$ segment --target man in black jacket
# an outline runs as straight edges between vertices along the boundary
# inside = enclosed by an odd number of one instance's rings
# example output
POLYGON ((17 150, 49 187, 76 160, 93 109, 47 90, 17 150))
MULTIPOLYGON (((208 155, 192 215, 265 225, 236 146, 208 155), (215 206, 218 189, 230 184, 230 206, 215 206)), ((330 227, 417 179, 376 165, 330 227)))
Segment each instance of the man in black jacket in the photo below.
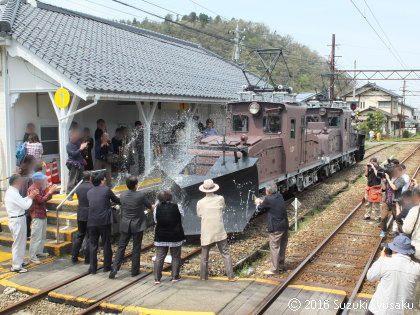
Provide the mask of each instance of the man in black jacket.
POLYGON ((254 201, 258 207, 258 210, 263 210, 267 212, 267 220, 269 236, 269 243, 271 254, 272 266, 271 270, 264 271, 264 274, 269 275, 277 274, 282 270, 284 270, 286 249, 288 240, 288 230, 289 226, 286 207, 283 197, 278 191, 276 184, 270 184, 266 189, 266 196, 264 200, 258 198, 254 201))
POLYGON ((99 236, 102 239, 104 251, 104 267, 103 271, 107 272, 111 270, 112 255, 111 242, 111 224, 115 223, 110 201, 111 200, 115 203, 120 204, 120 198, 116 197, 115 195, 109 187, 104 185, 105 181, 103 173, 99 173, 92 180, 94 187, 89 190, 87 194, 87 197, 89 205, 89 212, 87 224, 90 242, 89 241, 90 259, 90 267, 89 271, 91 274, 95 274, 97 270, 97 255, 99 236))
POLYGON ((131 274, 134 277, 140 273, 140 255, 143 233, 146 228, 145 208, 151 209, 155 208, 141 191, 137 191, 138 187, 138 179, 134 176, 127 177, 126 184, 129 189, 121 194, 121 211, 120 236, 118 249, 115 258, 113 269, 109 276, 110 279, 114 279, 123 261, 125 250, 129 242, 131 237, 133 237, 132 261, 131 274))
POLYGON ((89 203, 87 198, 87 194, 90 189, 94 187, 92 183, 92 177, 90 172, 84 171, 82 175, 83 183, 76 189, 76 193, 78 200, 77 218, 78 228, 77 234, 73 244, 72 253, 72 262, 77 263, 79 255, 80 249, 86 236, 85 264, 89 264, 89 236, 87 232, 87 225, 89 209, 89 203))

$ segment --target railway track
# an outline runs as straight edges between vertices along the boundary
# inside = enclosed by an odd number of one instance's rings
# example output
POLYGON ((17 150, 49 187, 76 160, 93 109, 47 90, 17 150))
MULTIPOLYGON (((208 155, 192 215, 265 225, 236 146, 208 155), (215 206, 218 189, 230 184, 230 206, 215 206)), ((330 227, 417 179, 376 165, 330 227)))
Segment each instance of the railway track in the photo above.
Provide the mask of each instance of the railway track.
MULTIPOLYGON (((267 313, 272 314, 276 314, 276 302, 289 285, 299 283, 322 285, 329 287, 334 284, 332 287, 343 289, 347 294, 347 300, 342 314, 348 314, 349 310, 347 306, 352 305, 364 281, 367 272, 376 256, 384 237, 379 237, 379 229, 374 226, 366 226, 364 221, 360 221, 363 216, 362 201, 348 213, 337 227, 325 238, 318 245, 281 284, 274 289, 271 293, 258 304, 251 314, 258 315, 267 313), (362 225, 362 231, 356 229, 362 225), (340 261, 339 265, 336 261, 340 261)), ((420 147, 418 145, 401 163, 406 163, 412 158, 418 158, 416 154, 420 147)), ((419 167, 410 175, 413 179, 418 175, 419 167)), ((388 228, 393 223, 391 218, 387 223, 388 228)))
MULTIPOLYGON (((49 293, 74 282, 80 279, 89 275, 89 272, 84 272, 80 274, 64 281, 47 288, 35 294, 29 296, 22 300, 15 303, 4 308, 0 309, 0 314, 14 314, 19 311, 29 306, 34 304, 47 297, 48 297, 49 293)), ((132 281, 123 287, 105 296, 100 300, 81 313, 86 314, 98 308, 101 303, 105 300, 129 288, 137 283, 141 280, 151 275, 153 271, 148 271, 143 273, 132 281)), ((185 255, 181 258, 183 262, 184 261, 196 255, 200 252, 201 248, 196 248, 185 255)), ((143 253, 153 248, 155 243, 151 243, 146 245, 141 248, 141 252, 143 253)), ((123 259, 130 259, 133 253, 128 253, 123 259)), ((163 270, 167 270, 171 267, 168 264, 163 270)), ((98 271, 104 268, 102 266, 98 267, 98 271)))

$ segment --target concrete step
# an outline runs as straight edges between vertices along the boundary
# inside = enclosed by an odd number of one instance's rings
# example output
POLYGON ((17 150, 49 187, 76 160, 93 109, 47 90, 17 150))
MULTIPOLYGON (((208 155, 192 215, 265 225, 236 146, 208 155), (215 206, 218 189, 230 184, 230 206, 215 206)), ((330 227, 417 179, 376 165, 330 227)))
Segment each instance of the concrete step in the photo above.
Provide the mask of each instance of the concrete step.
MULTIPOLYGON (((77 231, 77 227, 70 226, 66 226, 62 225, 59 230, 59 241, 72 241, 74 235, 77 231)), ((56 240, 57 230, 55 225, 47 224, 47 239, 49 239, 56 240)), ((4 234, 5 235, 9 234, 10 238, 12 237, 9 224, 8 225, 8 221, 4 222, 0 222, 1 227, 1 230, 4 234)))
MULTIPOLYGON (((71 212, 77 212, 78 201, 76 200, 72 200, 70 201, 66 201, 62 207, 61 207, 60 211, 71 212)), ((51 211, 55 211, 57 206, 62 202, 62 199, 53 199, 56 197, 52 197, 54 198, 52 199, 46 203, 46 208, 51 211)))
MULTIPOLYGON (((44 252, 48 252, 50 255, 55 256, 59 256, 63 255, 68 254, 71 252, 72 244, 72 242, 68 241, 62 241, 57 244, 56 240, 52 239, 47 239, 45 244, 44 251, 44 252)), ((0 245, 6 246, 7 247, 11 247, 13 243, 13 239, 10 234, 1 231, 0 236, 0 245)), ((28 240, 27 243, 27 249, 29 249, 29 245, 30 243, 28 240)))
MULTIPOLYGON (((59 225, 62 226, 76 227, 77 229, 77 213, 73 212, 69 212, 59 211, 58 217, 59 225)), ((57 220, 57 215, 55 211, 48 211, 47 214, 48 224, 50 224, 56 226, 57 220)))

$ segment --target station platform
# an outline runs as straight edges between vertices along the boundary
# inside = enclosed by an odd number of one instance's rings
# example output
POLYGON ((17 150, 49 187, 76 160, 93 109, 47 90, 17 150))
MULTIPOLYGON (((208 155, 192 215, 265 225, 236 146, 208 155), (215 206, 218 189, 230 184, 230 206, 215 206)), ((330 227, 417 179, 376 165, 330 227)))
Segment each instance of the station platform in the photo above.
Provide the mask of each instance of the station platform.
MULTIPOLYGON (((110 312, 145 314, 249 314, 280 282, 268 279, 243 278, 233 283, 222 277, 203 281, 194 276, 183 276, 181 282, 171 283, 169 273, 164 273, 161 284, 155 284, 151 275, 140 280, 127 290, 112 297, 101 304, 102 310, 110 312)), ((6 262, 0 263, 0 285, 4 287, 13 287, 20 291, 33 294, 63 282, 87 271, 88 266, 81 262, 77 264, 72 264, 69 258, 53 258, 44 259, 41 265, 29 265, 29 273, 21 274, 7 272, 6 262)), ((103 273, 100 269, 96 275, 88 275, 52 291, 48 295, 49 300, 85 308, 141 276, 131 277, 131 271, 123 267, 113 280, 108 278, 109 273, 103 273)), ((270 308, 266 314, 338 314, 334 302, 339 304, 345 300, 345 291, 302 285, 292 285, 287 288, 276 302, 270 308), (330 301, 329 307, 325 304, 319 304, 326 300, 330 301), (301 305, 299 309, 293 310, 294 305, 301 305), (293 304, 289 301, 300 301, 293 304)), ((142 270, 143 273, 151 270, 142 270)), ((350 314, 360 314, 355 312, 350 314)))

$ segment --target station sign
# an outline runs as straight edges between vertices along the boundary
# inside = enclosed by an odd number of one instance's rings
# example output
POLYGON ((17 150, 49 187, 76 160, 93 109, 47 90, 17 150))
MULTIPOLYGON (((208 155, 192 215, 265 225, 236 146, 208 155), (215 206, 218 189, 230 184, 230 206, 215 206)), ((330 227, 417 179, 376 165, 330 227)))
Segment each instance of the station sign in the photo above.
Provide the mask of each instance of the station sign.
POLYGON ((60 108, 65 108, 69 105, 70 99, 70 95, 69 91, 63 88, 60 88, 55 92, 54 99, 56 105, 60 108))

